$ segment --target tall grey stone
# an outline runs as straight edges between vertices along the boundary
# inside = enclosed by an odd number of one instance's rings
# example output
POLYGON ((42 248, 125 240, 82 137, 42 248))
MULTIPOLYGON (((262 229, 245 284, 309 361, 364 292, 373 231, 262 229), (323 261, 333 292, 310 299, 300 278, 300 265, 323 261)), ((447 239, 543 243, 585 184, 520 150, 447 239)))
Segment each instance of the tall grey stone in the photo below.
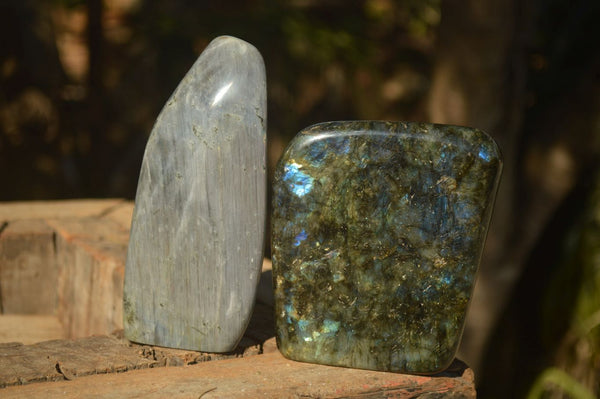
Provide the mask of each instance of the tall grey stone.
POLYGON ((212 41, 185 76, 159 115, 147 143, 138 184, 125 272, 124 295, 124 320, 125 336, 132 341, 155 345, 213 352, 224 352, 234 349, 245 331, 251 315, 262 262, 266 193, 266 81, 264 64, 260 53, 251 45, 239 39, 223 36, 212 41))

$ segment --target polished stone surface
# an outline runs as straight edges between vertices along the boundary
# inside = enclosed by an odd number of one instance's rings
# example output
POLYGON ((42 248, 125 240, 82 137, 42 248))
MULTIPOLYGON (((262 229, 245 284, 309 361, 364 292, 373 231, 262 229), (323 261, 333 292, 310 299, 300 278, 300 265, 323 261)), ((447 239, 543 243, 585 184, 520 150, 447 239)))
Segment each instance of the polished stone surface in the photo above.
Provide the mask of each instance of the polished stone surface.
POLYGON ((235 348, 250 319, 261 268, 266 205, 265 145, 266 141, 266 82, 264 64, 260 54, 252 45, 232 37, 219 37, 211 42, 186 75, 161 112, 148 140, 138 184, 125 274, 124 297, 124 325, 126 337, 132 341, 163 346, 212 352, 224 352, 235 348))
POLYGON ((290 144, 278 164, 274 178, 273 219, 273 267, 276 307, 276 332, 279 349, 285 356, 295 360, 368 369, 417 373, 434 373, 444 369, 453 361, 463 330, 465 317, 485 239, 501 169, 501 156, 494 141, 483 132, 469 128, 429 124, 363 121, 359 122, 330 122, 312 126, 300 132, 290 144))

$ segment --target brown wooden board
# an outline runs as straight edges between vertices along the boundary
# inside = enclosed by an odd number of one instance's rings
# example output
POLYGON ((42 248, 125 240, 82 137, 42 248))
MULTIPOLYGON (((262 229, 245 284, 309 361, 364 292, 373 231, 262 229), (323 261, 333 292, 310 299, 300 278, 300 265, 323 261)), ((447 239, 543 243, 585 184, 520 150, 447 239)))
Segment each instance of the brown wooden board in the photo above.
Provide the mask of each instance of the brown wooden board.
MULTIPOLYGON (((272 341, 265 344, 268 353, 258 356, 204 363, 181 367, 156 368, 140 370, 151 365, 151 361, 137 363, 120 353, 121 362, 117 364, 122 370, 138 368, 130 372, 95 375, 79 378, 73 375, 70 381, 34 384, 23 386, 5 388, 0 392, 3 398, 37 397, 54 398, 78 398, 83 397, 106 398, 124 397, 163 398, 282 398, 301 397, 324 398, 397 398, 437 397, 475 398, 473 372, 462 363, 456 363, 453 371, 434 376, 419 376, 325 366, 291 361, 283 358, 275 348, 272 341)), ((53 358, 48 361, 48 375, 60 377, 59 369, 68 376, 71 364, 53 358)), ((98 359, 95 366, 99 373, 106 373, 110 366, 98 359)), ((94 368, 89 368, 91 374, 94 368)))
POLYGON ((76 378, 93 374, 115 373, 149 367, 180 366, 215 360, 256 355, 261 353, 262 344, 248 338, 234 351, 226 354, 214 354, 133 344, 118 335, 112 336, 95 336, 70 340, 52 340, 29 345, 14 342, 0 344, 0 387, 47 381, 74 380, 76 378))
POLYGON ((56 316, 52 315, 38 315, 4 314, 0 316, 0 343, 13 342, 18 342, 26 345, 44 341, 66 338, 61 324, 56 316))
MULTIPOLYGON (((0 314, 15 314, 57 315, 64 328, 66 337, 76 338, 96 334, 108 334, 122 327, 122 290, 125 258, 133 207, 131 202, 116 199, 106 200, 88 200, 0 203, 0 314)), ((25 335, 21 341, 31 342, 25 335)))
POLYGON ((27 345, 15 342, 0 344, 0 387, 44 381, 53 381, 97 373, 119 372, 143 367, 178 366, 228 358, 255 355, 262 353, 263 344, 273 337, 273 326, 272 307, 257 302, 248 328, 239 345, 231 353, 219 354, 174 349, 130 343, 123 338, 122 330, 118 331, 112 336, 99 336, 87 337, 74 340, 56 340, 27 345))
POLYGON ((122 297, 125 253, 126 255, 127 231, 114 221, 103 218, 82 218, 78 219, 60 219, 47 221, 57 233, 56 246, 57 258, 61 271, 57 282, 58 294, 57 313, 64 327, 68 337, 74 338, 96 334, 109 334, 122 327, 122 297))
POLYGON ((45 201, 9 202, 0 203, 0 223, 7 221, 37 219, 79 218, 86 217, 100 217, 116 210, 128 202, 122 199, 79 199, 75 200, 45 201))
POLYGON ((0 233, 0 313, 15 314, 52 314, 56 307, 57 299, 56 282, 59 271, 55 256, 54 233, 44 220, 20 220, 8 223, 0 221, 3 226, 0 233))

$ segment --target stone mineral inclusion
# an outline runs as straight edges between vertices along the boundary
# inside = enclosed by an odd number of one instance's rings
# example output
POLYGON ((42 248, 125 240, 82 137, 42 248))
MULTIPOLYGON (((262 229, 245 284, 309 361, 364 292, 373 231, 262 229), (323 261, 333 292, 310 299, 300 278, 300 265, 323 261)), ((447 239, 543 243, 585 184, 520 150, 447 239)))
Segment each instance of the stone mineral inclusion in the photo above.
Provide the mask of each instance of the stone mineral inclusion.
POLYGON ((465 317, 485 239, 502 166, 499 150, 491 137, 478 130, 464 127, 416 123, 363 121, 359 122, 328 122, 309 127, 296 136, 280 160, 274 178, 273 219, 273 267, 276 303, 276 332, 279 349, 287 357, 294 360, 367 369, 427 374, 442 371, 452 363, 461 338, 465 317))

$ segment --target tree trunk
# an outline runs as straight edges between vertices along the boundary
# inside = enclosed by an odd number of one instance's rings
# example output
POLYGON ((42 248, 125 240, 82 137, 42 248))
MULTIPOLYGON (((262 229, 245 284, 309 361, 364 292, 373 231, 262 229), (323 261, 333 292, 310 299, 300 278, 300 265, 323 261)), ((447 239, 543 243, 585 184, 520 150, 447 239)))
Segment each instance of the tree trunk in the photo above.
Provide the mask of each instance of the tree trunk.
POLYGON ((519 271, 520 260, 530 243, 524 242, 509 253, 505 252, 506 244, 517 223, 514 219, 515 198, 514 193, 519 137, 523 114, 523 103, 527 70, 525 52, 527 35, 526 22, 531 23, 531 18, 525 18, 527 2, 498 0, 482 2, 477 0, 462 1, 448 0, 442 2, 442 19, 439 27, 437 57, 434 68, 432 85, 427 106, 431 122, 472 126, 484 130, 496 140, 504 155, 504 170, 477 283, 471 306, 459 355, 477 371, 485 341, 519 271))

